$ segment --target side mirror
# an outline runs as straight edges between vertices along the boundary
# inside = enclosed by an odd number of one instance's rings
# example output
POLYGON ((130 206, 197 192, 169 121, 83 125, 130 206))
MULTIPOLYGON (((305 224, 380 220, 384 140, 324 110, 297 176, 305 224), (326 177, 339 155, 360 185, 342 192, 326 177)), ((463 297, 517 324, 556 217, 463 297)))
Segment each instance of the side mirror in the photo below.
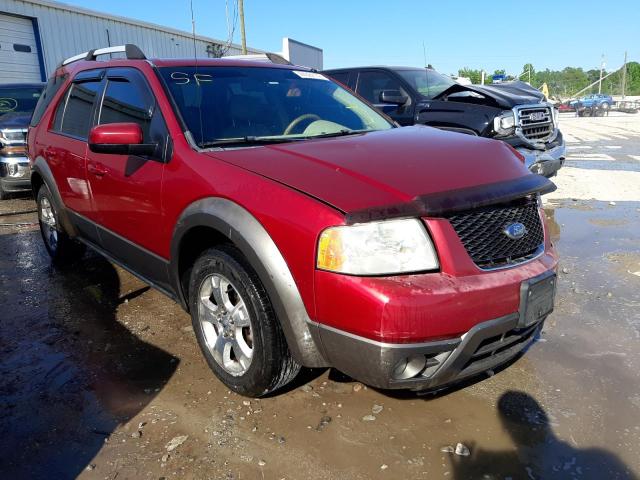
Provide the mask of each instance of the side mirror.
POLYGON ((152 155, 156 152, 157 144, 143 144, 143 133, 141 127, 135 123, 113 123, 111 124, 97 125, 91 129, 88 142, 90 150, 95 153, 125 155, 152 155))
POLYGON ((403 94, 400 90, 383 90, 380 94, 379 99, 381 103, 395 104, 399 106, 406 104, 408 100, 408 96, 403 94))

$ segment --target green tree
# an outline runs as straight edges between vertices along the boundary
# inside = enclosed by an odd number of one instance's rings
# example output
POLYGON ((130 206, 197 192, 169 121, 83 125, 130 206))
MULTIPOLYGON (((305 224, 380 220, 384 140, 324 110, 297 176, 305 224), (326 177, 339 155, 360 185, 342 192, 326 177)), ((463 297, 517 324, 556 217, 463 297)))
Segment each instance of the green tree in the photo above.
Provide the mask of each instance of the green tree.
POLYGON ((626 83, 626 95, 640 95, 640 63, 636 62, 627 62, 626 83))
POLYGON ((482 76, 482 71, 478 69, 472 69, 468 67, 463 68, 458 70, 458 76, 463 77, 469 78, 473 84, 480 84, 482 76))

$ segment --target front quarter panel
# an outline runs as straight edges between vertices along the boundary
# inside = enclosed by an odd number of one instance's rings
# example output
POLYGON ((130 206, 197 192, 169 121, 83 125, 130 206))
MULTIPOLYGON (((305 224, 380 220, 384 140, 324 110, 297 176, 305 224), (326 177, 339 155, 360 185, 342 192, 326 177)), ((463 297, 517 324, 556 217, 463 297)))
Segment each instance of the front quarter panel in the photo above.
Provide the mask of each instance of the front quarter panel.
POLYGON ((198 152, 181 150, 177 151, 173 161, 166 165, 163 189, 167 224, 175 227, 165 239, 166 255, 170 260, 174 287, 180 292, 178 257, 181 239, 193 226, 207 226, 213 228, 231 240, 249 260, 263 282, 282 325, 294 357, 305 366, 323 366, 324 362, 311 337, 315 315, 314 288, 315 252, 318 235, 326 226, 344 223, 344 217, 337 211, 308 196, 273 181, 198 152))

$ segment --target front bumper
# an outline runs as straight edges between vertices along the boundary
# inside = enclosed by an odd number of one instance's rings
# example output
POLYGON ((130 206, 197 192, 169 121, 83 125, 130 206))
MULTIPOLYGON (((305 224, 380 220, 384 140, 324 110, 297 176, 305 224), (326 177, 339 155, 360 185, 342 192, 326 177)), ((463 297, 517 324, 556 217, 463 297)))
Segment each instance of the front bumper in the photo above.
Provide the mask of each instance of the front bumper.
POLYGON ((376 387, 386 389, 434 390, 502 365, 515 357, 532 343, 541 330, 546 317, 552 312, 557 280, 553 268, 520 284, 520 302, 518 311, 498 318, 479 323, 460 336, 435 341, 406 344, 385 343, 372 340, 324 325, 318 325, 318 333, 327 356, 333 366, 359 380, 376 387))
POLYGON ((356 379, 374 387, 385 389, 435 390, 498 367, 514 358, 531 344, 542 329, 545 318, 527 327, 518 327, 519 313, 509 315, 478 324, 459 338, 416 344, 391 344, 374 341, 319 324, 320 335, 324 349, 334 367, 356 379))
POLYGON ((525 157, 525 166, 533 173, 539 174, 548 177, 554 176, 563 165, 566 154, 566 147, 563 139, 559 144, 547 150, 535 150, 522 147, 516 147, 517 151, 525 157))
POLYGON ((31 171, 29 167, 29 162, 27 157, 19 156, 0 156, 0 183, 4 192, 19 192, 30 191, 31 187, 31 171))

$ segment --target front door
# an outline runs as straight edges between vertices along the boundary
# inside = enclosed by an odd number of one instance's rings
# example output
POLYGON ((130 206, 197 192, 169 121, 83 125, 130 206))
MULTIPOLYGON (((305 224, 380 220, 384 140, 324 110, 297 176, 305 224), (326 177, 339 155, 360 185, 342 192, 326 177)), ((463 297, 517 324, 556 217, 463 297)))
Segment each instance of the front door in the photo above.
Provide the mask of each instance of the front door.
POLYGON ((105 91, 96 124, 131 122, 139 124, 143 132, 143 143, 157 143, 156 154, 149 156, 102 154, 87 151, 87 175, 92 196, 93 208, 92 216, 98 224, 102 247, 109 253, 153 282, 164 284, 165 267, 159 254, 158 241, 163 227, 162 192, 162 180, 165 158, 165 147, 168 137, 166 125, 153 94, 142 73, 135 68, 107 68, 105 91))

